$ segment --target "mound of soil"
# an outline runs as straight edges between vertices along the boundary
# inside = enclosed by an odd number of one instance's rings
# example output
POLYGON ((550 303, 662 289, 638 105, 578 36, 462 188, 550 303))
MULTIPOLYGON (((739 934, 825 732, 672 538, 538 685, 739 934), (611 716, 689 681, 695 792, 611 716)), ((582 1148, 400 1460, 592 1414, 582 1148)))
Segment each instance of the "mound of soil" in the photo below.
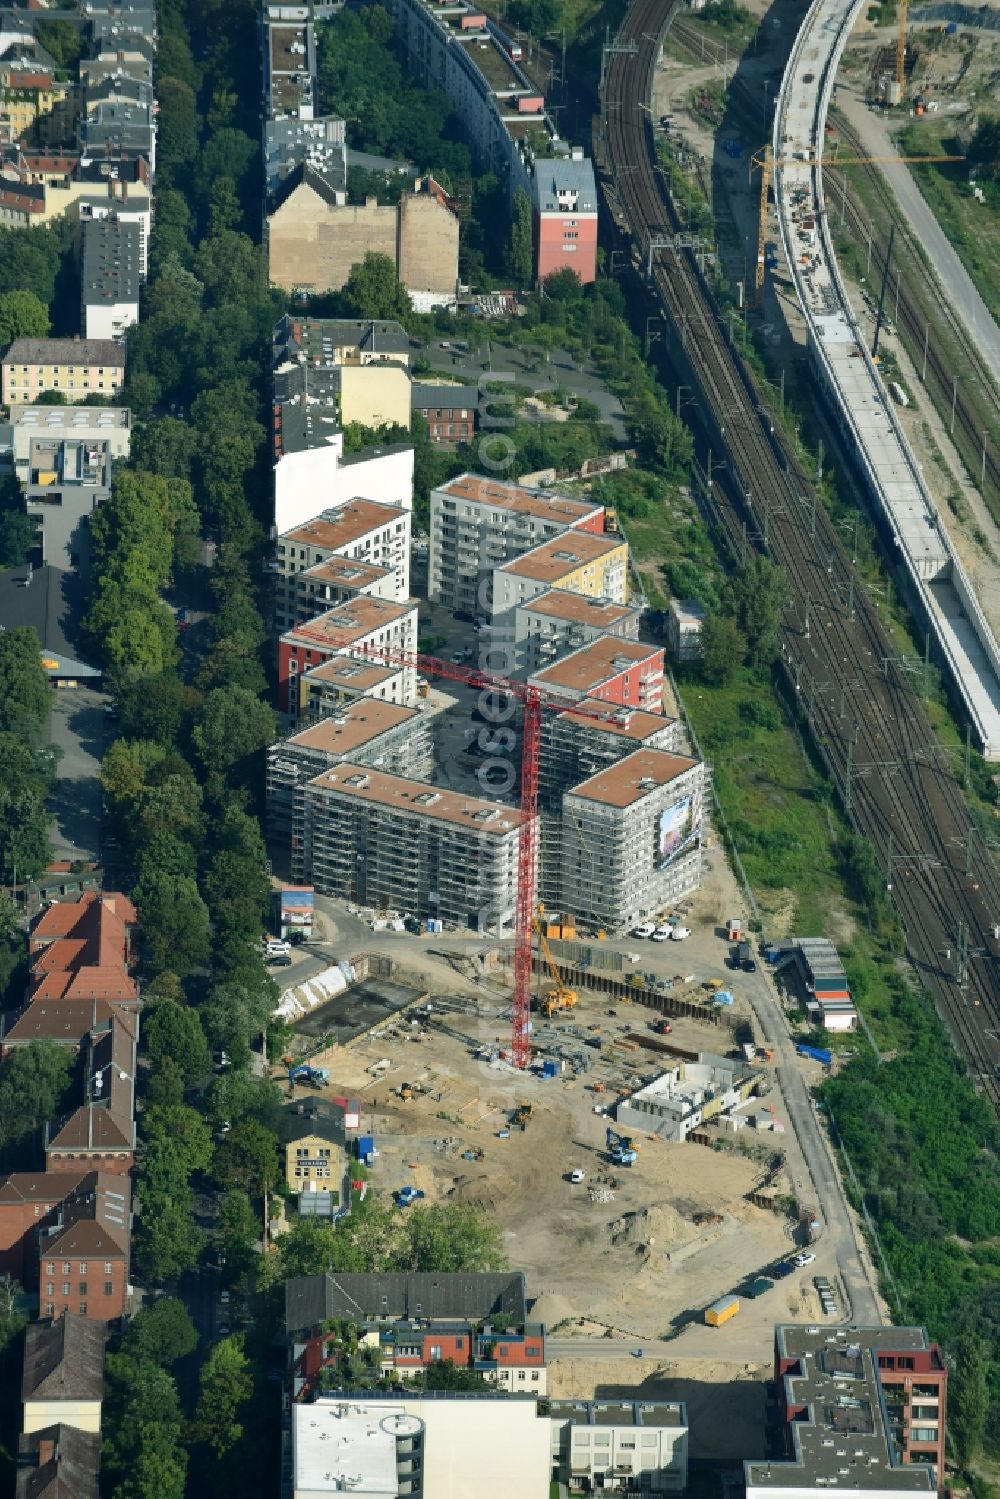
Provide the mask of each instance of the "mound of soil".
POLYGON ((690 1241, 696 1234, 694 1226, 671 1206, 665 1205, 628 1213, 612 1221, 608 1226, 613 1245, 617 1248, 631 1247, 639 1251, 648 1251, 655 1248, 666 1249, 690 1241))

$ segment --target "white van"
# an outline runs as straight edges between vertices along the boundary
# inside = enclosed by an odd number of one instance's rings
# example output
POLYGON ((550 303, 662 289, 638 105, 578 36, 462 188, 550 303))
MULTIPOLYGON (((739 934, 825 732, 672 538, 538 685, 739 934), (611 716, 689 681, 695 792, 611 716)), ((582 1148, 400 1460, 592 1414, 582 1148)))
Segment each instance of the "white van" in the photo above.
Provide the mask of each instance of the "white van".
POLYGON ((287 940, 268 938, 265 943, 265 952, 267 956, 277 956, 290 954, 291 950, 291 945, 287 940))

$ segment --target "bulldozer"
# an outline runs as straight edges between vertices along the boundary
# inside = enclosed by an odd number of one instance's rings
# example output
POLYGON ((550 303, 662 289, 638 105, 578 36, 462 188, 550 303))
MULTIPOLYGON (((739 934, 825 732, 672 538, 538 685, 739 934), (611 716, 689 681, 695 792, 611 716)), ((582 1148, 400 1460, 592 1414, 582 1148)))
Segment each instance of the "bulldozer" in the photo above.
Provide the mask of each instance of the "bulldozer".
POLYGON ((544 915, 541 905, 533 920, 534 929, 538 936, 540 951, 552 980, 552 985, 540 999, 538 1007, 542 1014, 548 1018, 558 1011, 574 1008, 578 1002, 577 992, 564 984, 553 956, 540 919, 544 915))
POLYGON ((511 1124, 521 1129, 522 1133, 526 1129, 533 1112, 533 1106, 530 1102, 518 1104, 511 1116, 511 1124))

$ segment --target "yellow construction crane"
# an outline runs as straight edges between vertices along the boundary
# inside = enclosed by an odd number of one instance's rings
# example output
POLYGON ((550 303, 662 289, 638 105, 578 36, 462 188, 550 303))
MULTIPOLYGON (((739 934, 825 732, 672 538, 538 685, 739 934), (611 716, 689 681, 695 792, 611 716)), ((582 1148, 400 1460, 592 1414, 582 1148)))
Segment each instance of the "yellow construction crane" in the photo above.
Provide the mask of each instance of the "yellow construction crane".
POLYGON ((901 99, 905 81, 906 34, 908 7, 908 0, 897 0, 898 16, 898 28, 896 58, 896 83, 899 90, 901 99))
POLYGON ((564 983, 552 953, 539 918, 542 907, 533 919, 533 925, 539 940, 539 948, 553 982, 553 986, 540 1001, 539 1008, 544 1015, 549 1017, 558 1010, 570 1009, 576 1006, 578 999, 576 991, 567 987, 564 983))
POLYGON ((754 304, 760 305, 764 282, 766 237, 769 193, 775 168, 790 166, 812 166, 821 164, 827 167, 868 165, 945 163, 963 161, 964 156, 943 154, 881 157, 869 156, 844 156, 832 153, 820 157, 803 155, 795 157, 773 158, 770 145, 765 145, 762 151, 755 153, 750 159, 751 178, 755 167, 761 173, 757 254, 754 304))

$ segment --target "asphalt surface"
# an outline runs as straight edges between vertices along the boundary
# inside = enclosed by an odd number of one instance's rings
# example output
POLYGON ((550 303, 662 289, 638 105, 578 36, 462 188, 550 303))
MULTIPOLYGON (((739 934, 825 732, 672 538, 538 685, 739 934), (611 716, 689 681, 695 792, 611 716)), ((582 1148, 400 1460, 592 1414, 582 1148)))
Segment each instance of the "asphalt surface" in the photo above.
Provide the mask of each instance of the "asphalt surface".
POLYGON ((790 1124, 799 1143, 814 1188, 816 1205, 821 1218, 824 1268, 828 1272, 831 1251, 850 1304, 850 1320, 862 1325, 880 1324, 883 1319, 856 1240, 844 1191, 827 1141, 821 1129, 815 1107, 809 1095, 780 1006, 766 981, 746 987, 764 1043, 774 1049, 777 1076, 790 1124))
POLYGON ((115 727, 104 711, 108 697, 90 687, 62 688, 54 694, 48 725, 49 743, 63 752, 57 770, 57 782, 49 803, 53 815, 52 842, 54 858, 66 860, 97 858, 100 850, 102 803, 99 775, 101 759, 115 727))
MULTIPOLYGON (((910 228, 919 239, 940 281, 947 290, 953 307, 990 370, 995 381, 1000 387, 1000 331, 954 248, 921 194, 916 180, 908 167, 889 163, 881 169, 910 228)), ((899 156, 894 136, 885 120, 841 88, 838 93, 837 106, 865 142, 870 154, 882 158, 899 156)))
POLYGON ((618 441, 626 438, 623 409, 618 398, 609 391, 593 366, 581 365, 567 350, 533 351, 509 348, 492 344, 480 351, 463 353, 442 349, 439 343, 428 346, 426 353, 434 367, 454 376, 466 375, 475 380, 489 379, 491 374, 512 375, 516 384, 530 387, 535 394, 561 389, 590 402, 598 408, 601 420, 610 424, 618 441))

